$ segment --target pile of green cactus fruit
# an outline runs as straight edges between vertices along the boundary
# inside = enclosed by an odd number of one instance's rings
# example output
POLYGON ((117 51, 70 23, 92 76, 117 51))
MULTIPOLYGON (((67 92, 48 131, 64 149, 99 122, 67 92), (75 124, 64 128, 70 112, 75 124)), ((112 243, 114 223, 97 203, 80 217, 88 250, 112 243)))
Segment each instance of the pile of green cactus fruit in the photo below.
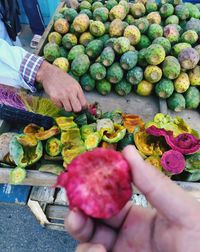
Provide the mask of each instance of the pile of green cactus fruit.
POLYGON ((44 48, 44 55, 45 59, 67 72, 73 77, 78 80, 82 87, 86 91, 91 91, 95 89, 102 95, 108 95, 113 89, 119 96, 125 96, 132 92, 142 96, 147 96, 154 93, 159 97, 167 100, 168 107, 175 111, 180 111, 184 109, 198 109, 200 101, 200 65, 198 65, 200 58, 200 47, 199 43, 200 29, 200 4, 182 3, 181 0, 164 0, 158 3, 154 0, 138 0, 133 3, 129 3, 125 0, 109 0, 105 3, 93 0, 85 0, 80 3, 77 9, 64 7, 54 17, 54 31, 49 34, 47 43, 44 48))

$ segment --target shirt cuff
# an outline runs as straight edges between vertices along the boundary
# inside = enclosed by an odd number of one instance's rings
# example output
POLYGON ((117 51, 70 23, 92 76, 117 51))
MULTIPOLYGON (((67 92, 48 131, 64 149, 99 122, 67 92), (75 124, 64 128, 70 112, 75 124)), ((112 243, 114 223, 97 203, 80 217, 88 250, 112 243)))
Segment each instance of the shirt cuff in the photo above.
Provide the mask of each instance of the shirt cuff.
POLYGON ((27 53, 23 59, 20 66, 20 73, 22 77, 27 84, 33 92, 34 90, 35 92, 35 86, 36 76, 39 69, 44 60, 42 57, 37 56, 33 54, 27 53))

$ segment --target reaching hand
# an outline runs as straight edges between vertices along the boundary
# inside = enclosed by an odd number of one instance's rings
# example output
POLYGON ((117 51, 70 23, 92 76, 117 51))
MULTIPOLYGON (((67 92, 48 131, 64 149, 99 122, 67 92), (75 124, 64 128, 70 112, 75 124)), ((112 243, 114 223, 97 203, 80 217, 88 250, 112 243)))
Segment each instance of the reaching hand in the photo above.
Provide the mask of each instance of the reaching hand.
POLYGON ((105 251, 120 252, 196 252, 200 251, 200 204, 167 177, 150 165, 144 162, 134 147, 129 146, 124 149, 123 154, 131 167, 134 185, 144 194, 154 209, 146 209, 136 206, 129 202, 127 204, 119 214, 111 219, 98 221, 90 218, 79 211, 70 211, 65 221, 66 230, 76 239, 81 242, 77 248, 76 252, 105 252, 105 251))
POLYGON ((80 111, 86 106, 87 102, 82 90, 78 82, 69 75, 67 74, 62 70, 57 67, 50 64, 46 62, 43 62, 37 74, 36 79, 37 81, 41 82, 45 91, 49 96, 54 103, 59 107, 64 107, 66 111, 71 111, 78 112, 80 111))

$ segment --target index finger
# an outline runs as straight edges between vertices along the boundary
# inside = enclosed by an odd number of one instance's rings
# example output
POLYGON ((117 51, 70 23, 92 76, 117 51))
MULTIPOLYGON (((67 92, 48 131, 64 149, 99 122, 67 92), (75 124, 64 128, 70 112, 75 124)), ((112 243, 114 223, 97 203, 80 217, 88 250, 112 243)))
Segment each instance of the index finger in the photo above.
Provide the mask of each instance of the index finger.
POLYGON ((82 106, 82 108, 86 108, 87 106, 87 101, 83 92, 81 88, 80 91, 79 90, 77 95, 80 102, 82 106))
POLYGON ((135 147, 129 146, 123 150, 123 154, 130 166, 132 171, 133 182, 140 191, 145 195, 147 199, 157 210, 159 212, 167 218, 172 221, 182 223, 186 221, 186 219, 190 221, 192 217, 196 215, 200 210, 200 206, 198 202, 187 194, 186 192, 173 182, 169 178, 159 171, 152 166, 146 163, 142 158, 137 151, 135 147), (188 218, 183 218, 184 215, 188 218))

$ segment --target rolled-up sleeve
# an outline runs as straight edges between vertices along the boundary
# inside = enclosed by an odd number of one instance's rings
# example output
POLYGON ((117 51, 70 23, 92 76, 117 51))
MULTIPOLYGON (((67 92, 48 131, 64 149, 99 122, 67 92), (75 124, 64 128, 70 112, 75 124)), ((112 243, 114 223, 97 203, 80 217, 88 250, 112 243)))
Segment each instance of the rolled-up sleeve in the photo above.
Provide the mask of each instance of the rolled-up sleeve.
POLYGON ((35 85, 36 77, 38 70, 43 62, 43 58, 29 53, 22 48, 15 46, 11 46, 6 42, 4 40, 0 39, 0 83, 18 88, 22 87, 23 88, 28 89, 33 92, 36 90, 35 85))

